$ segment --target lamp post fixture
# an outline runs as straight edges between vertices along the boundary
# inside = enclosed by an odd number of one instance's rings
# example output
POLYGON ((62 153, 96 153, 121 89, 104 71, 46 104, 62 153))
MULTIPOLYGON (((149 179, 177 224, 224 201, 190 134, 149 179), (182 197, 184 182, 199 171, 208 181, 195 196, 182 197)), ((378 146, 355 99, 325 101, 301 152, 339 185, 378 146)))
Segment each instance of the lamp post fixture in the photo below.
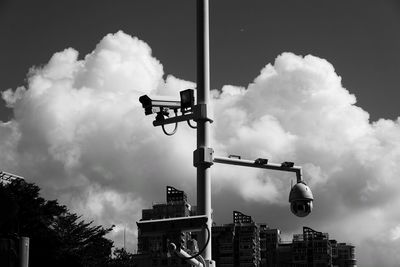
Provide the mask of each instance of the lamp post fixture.
MULTIPOLYGON (((163 224, 170 224, 169 232, 178 224, 183 228, 196 226, 202 232, 199 236, 199 248, 203 248, 199 251, 201 262, 193 263, 195 257, 189 255, 173 244, 169 247, 196 266, 216 266, 211 256, 211 229, 212 225, 211 212, 211 181, 210 168, 214 162, 218 163, 292 172, 296 173, 297 183, 292 187, 289 198, 292 213, 300 217, 306 216, 311 212, 313 197, 310 189, 305 183, 302 177, 301 167, 295 165, 291 162, 285 162, 280 164, 268 163, 267 159, 259 158, 255 160, 244 160, 237 156, 235 158, 214 156, 214 151, 210 145, 210 125, 213 121, 209 117, 208 112, 210 85, 209 40, 209 0, 197 0, 197 78, 196 105, 194 99, 194 90, 189 89, 180 92, 180 99, 175 99, 168 97, 143 95, 139 99, 147 115, 157 113, 156 119, 152 122, 154 126, 161 126, 165 134, 172 135, 176 132, 179 122, 187 121, 189 126, 197 129, 197 147, 193 154, 193 164, 197 169, 197 212, 198 218, 180 218, 172 220, 163 220, 163 224), (167 124, 175 124, 174 132, 168 133, 163 127, 167 124), (191 119, 197 123, 195 128, 190 123, 191 119), (174 112, 175 116, 169 118, 170 110, 174 112), (200 220, 202 224, 198 225, 200 220)), ((164 226, 159 226, 161 222, 142 221, 137 223, 143 233, 148 234, 152 231, 166 231, 164 226)))
MULTIPOLYGON (((30 238, 28 237, 22 236, 18 236, 19 250, 18 255, 19 267, 28 267, 29 265, 29 250, 30 238)), ((14 174, 2 171, 0 171, 0 183, 8 184, 12 182, 14 180, 25 180, 25 178, 21 176, 14 174)))
MULTIPOLYGON (((197 0, 197 87, 197 105, 203 106, 203 111, 197 120, 197 149, 194 153, 194 165, 197 169, 197 209, 199 215, 206 215, 208 219, 207 224, 210 236, 208 240, 211 240, 211 232, 212 222, 211 215, 212 211, 211 204, 211 177, 210 168, 212 164, 212 154, 213 150, 210 147, 210 124, 212 121, 208 119, 207 106, 209 103, 210 81, 209 29, 209 0, 197 0)), ((207 245, 203 255, 206 263, 211 261, 211 243, 206 244, 206 233, 204 229, 199 239, 200 246, 207 245)))

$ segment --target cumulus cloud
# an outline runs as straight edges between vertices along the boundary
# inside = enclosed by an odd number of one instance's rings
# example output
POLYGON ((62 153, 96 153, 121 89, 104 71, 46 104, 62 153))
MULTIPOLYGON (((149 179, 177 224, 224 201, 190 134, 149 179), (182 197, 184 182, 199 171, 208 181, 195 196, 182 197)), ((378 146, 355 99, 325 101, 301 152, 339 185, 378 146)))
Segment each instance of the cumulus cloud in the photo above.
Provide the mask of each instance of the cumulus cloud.
POLYGON ((3 98, 14 111, 14 120, 1 124, 1 163, 2 169, 21 174, 40 185, 48 197, 57 198, 77 211, 95 219, 98 223, 126 225, 128 233, 136 233, 135 221, 139 219, 141 209, 155 200, 164 200, 154 193, 166 184, 179 184, 180 178, 174 174, 175 160, 187 161, 187 173, 191 167, 183 152, 189 153, 193 147, 182 149, 183 153, 174 157, 169 155, 177 154, 190 138, 184 137, 174 141, 176 148, 165 146, 165 140, 161 132, 152 130, 151 119, 145 117, 138 101, 140 95, 150 93, 168 94, 174 88, 183 88, 194 87, 193 83, 170 76, 163 80, 163 68, 159 61, 152 56, 150 47, 142 41, 119 32, 105 36, 92 53, 79 60, 77 51, 71 48, 54 54, 44 67, 35 67, 30 70, 27 87, 19 87, 15 92, 8 90, 2 93, 3 98), (170 175, 160 175, 164 172, 170 175))
MULTIPOLYGON (((356 244, 361 266, 368 266, 368 255, 379 254, 375 259, 383 266, 395 266, 390 262, 384 262, 388 253, 395 259, 395 252, 389 248, 399 242, 399 216, 396 211, 400 201, 396 191, 400 169, 397 165, 400 158, 400 120, 381 120, 370 123, 368 113, 356 105, 356 97, 344 88, 332 65, 326 60, 310 55, 302 57, 288 52, 277 57, 274 63, 266 65, 252 83, 245 87, 230 85, 212 91, 214 121, 213 126, 212 145, 218 155, 238 154, 245 158, 268 158, 273 162, 293 161, 303 166, 305 178, 312 187, 315 197, 315 212, 306 219, 298 219, 289 214, 287 202, 291 174, 271 172, 219 165, 212 168, 214 203, 217 220, 227 223, 230 217, 219 216, 221 205, 226 210, 238 209, 286 232, 298 232, 303 224, 329 233, 340 241, 351 241, 356 244), (379 244, 380 250, 373 250, 373 244, 379 244)), ((150 47, 143 41, 119 32, 105 36, 91 53, 80 59, 77 51, 71 48, 54 54, 45 66, 31 68, 27 86, 2 92, 2 97, 14 111, 14 120, 0 124, 0 163, 3 169, 23 175, 40 185, 48 197, 57 198, 74 210, 102 224, 117 225, 113 238, 120 241, 123 230, 127 229, 133 249, 135 241, 135 221, 140 218, 141 209, 150 207, 152 201, 164 201, 164 186, 173 185, 188 192, 193 204, 195 197, 195 170, 192 165, 191 155, 195 147, 195 132, 182 124, 174 137, 167 137, 150 123, 153 118, 145 117, 137 99, 142 94, 177 95, 180 90, 194 88, 195 84, 164 73, 161 63, 152 56, 150 47)))
MULTIPOLYGON (((268 64, 246 89, 229 86, 225 86, 215 100, 216 114, 221 115, 215 124, 229 130, 216 133, 216 142, 221 150, 233 149, 253 159, 262 154, 279 162, 290 159, 303 166, 306 178, 312 187, 316 198, 313 224, 318 229, 324 229, 342 240, 355 241, 359 250, 365 250, 372 241, 376 241, 377 233, 386 233, 382 240, 393 240, 398 232, 398 218, 395 208, 400 200, 397 194, 399 167, 395 164, 400 160, 399 121, 381 120, 370 124, 368 113, 356 105, 356 98, 344 88, 332 65, 325 60, 312 56, 300 57, 287 52, 277 57, 274 65, 268 64), (393 228, 391 232, 387 230, 393 228)), ((265 186, 259 176, 249 182, 248 177, 241 173, 242 178, 233 186, 247 198, 265 199, 265 190, 257 190, 265 186), (252 184, 256 190, 246 190, 247 184, 252 184)), ((278 200, 282 203, 287 196, 278 181, 268 179, 268 186, 277 189, 281 196, 278 200)), ((225 170, 219 174, 227 180, 233 175, 225 170)), ((272 202, 277 194, 269 193, 272 202)), ((389 242, 382 250, 394 245, 389 242)))

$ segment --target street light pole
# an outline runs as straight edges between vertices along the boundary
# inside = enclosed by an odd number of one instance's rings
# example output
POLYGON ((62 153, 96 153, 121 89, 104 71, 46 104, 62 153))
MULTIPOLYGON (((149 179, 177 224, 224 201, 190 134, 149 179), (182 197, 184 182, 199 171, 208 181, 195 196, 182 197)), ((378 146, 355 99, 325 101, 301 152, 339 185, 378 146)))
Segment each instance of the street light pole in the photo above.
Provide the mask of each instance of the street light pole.
MULTIPOLYGON (((302 178, 302 174, 301 167, 295 166, 293 162, 284 162, 280 164, 269 163, 267 159, 259 158, 253 161, 247 160, 242 160, 238 155, 236 159, 221 157, 216 157, 213 150, 210 146, 210 128, 212 121, 209 117, 208 110, 208 106, 210 102, 210 82, 209 27, 209 0, 196 0, 197 38, 197 103, 194 104, 193 90, 189 89, 180 92, 181 97, 180 100, 174 99, 170 99, 160 96, 153 96, 143 95, 139 99, 145 111, 145 115, 157 114, 155 121, 153 121, 153 126, 163 126, 169 124, 175 124, 175 130, 170 134, 163 130, 168 135, 173 135, 176 131, 177 126, 179 122, 187 121, 191 127, 190 120, 196 121, 197 125, 197 147, 193 154, 193 163, 197 170, 197 214, 202 220, 200 235, 198 237, 198 243, 202 250, 201 254, 205 263, 205 267, 212 267, 216 264, 212 259, 212 251, 211 247, 212 239, 211 178, 210 168, 214 162, 225 164, 292 172, 296 172, 297 180, 296 185, 292 187, 289 197, 289 201, 291 205, 291 210, 296 216, 303 217, 308 215, 312 209, 313 194, 302 178), (169 117, 169 113, 172 109, 175 113, 175 117, 169 117), (182 115, 177 115, 180 109, 182 115), (203 223, 205 218, 207 228, 203 223)), ((155 220, 138 222, 138 228, 142 227, 141 231, 143 231, 143 225, 150 225, 153 232, 157 227, 155 220)), ((185 226, 187 224, 193 225, 194 217, 190 218, 180 218, 185 226)), ((162 220, 163 225, 170 223, 172 228, 176 228, 175 222, 169 222, 162 220)), ((175 249, 177 246, 171 246, 176 252, 182 256, 182 251, 175 249)), ((197 256, 186 257, 186 259, 190 260, 197 256)))
MULTIPOLYGON (((209 0, 197 0, 197 5, 196 9, 197 15, 197 105, 204 105, 206 112, 207 113, 207 105, 209 104, 210 84, 209 39, 209 0)), ((210 230, 212 225, 211 212, 211 180, 210 167, 211 165, 204 162, 199 162, 195 164, 197 169, 197 211, 198 215, 206 215, 208 219, 207 224, 210 230)), ((197 152, 206 151, 210 146, 210 120, 207 119, 207 114, 201 119, 197 120, 197 152)), ((206 261, 211 261, 211 242, 206 243, 207 233, 204 229, 199 236, 200 246, 208 245, 207 246, 202 255, 206 261)), ((208 233, 211 235, 211 229, 208 233)), ((209 238, 211 241, 211 236, 209 238)))

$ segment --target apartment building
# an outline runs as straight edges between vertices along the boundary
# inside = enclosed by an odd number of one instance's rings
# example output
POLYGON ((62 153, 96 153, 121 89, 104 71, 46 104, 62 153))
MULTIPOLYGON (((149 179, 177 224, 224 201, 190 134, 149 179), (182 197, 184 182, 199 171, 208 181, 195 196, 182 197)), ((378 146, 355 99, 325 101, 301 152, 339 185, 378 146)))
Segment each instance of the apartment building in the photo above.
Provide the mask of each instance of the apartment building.
POLYGON ((225 267, 234 267, 238 266, 249 267, 259 267, 261 262, 260 247, 260 226, 253 221, 251 217, 237 211, 233 211, 233 223, 219 226, 213 226, 212 231, 212 255, 218 266, 225 267))
MULTIPOLYGON (((265 224, 259 224, 253 221, 252 217, 237 211, 233 211, 232 223, 212 226, 212 257, 218 267, 348 267, 356 267, 357 262, 355 258, 355 246, 345 243, 339 243, 335 240, 330 240, 328 233, 319 232, 308 227, 303 227, 302 234, 294 234, 292 241, 282 241, 280 229, 271 229, 265 224)), ((175 255, 168 253, 167 245, 172 237, 165 234, 144 235, 138 230, 138 252, 134 258, 135 266, 161 266, 182 267, 190 266, 185 260, 175 255)), ((152 208, 142 210, 142 220, 155 220, 196 215, 195 208, 188 203, 185 192, 170 186, 166 186, 166 203, 153 203, 152 208)), ((185 248, 191 248, 197 238, 190 233, 179 233, 174 238, 185 248)))
MULTIPOLYGON (((143 236, 139 229, 138 234, 138 253, 134 256, 135 265, 139 267, 156 266, 165 266, 182 267, 191 266, 186 261, 173 254, 168 254, 167 244, 170 237, 165 234, 157 234, 150 236, 143 236)), ((153 203, 152 209, 146 209, 142 210, 142 220, 153 220, 180 217, 186 217, 192 215, 192 207, 187 201, 187 196, 185 192, 170 186, 166 186, 166 203, 153 203)), ((177 237, 181 240, 182 245, 186 247, 191 239, 190 233, 177 233, 181 236, 177 237)))

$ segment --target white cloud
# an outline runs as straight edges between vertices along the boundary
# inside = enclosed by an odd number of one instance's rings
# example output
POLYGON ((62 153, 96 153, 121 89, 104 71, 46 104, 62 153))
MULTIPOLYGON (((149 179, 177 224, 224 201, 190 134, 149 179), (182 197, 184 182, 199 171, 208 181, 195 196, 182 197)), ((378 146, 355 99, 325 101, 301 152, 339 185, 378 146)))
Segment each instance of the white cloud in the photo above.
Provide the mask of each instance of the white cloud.
POLYGON ((396 227, 391 230, 391 238, 392 240, 396 240, 400 239, 400 225, 397 225, 396 227))
POLYGON ((114 240, 114 245, 118 247, 123 247, 124 231, 127 237, 126 240, 126 248, 132 251, 135 249, 137 237, 136 223, 135 219, 141 217, 141 210, 145 205, 142 199, 135 197, 135 194, 129 193, 122 193, 115 190, 97 185, 92 185, 87 187, 83 193, 70 200, 68 193, 61 197, 60 201, 70 202, 70 206, 79 214, 84 214, 86 217, 101 223, 107 227, 113 225, 115 226, 113 230, 108 236, 114 240))
MULTIPOLYGON (((323 231, 327 231, 340 241, 351 241, 357 245, 356 253, 363 256, 359 265, 369 266, 367 253, 388 253, 398 239, 399 216, 397 210, 400 199, 397 193, 400 171, 400 121, 382 120, 370 123, 368 113, 356 105, 356 98, 344 88, 332 65, 328 61, 310 55, 303 57, 285 52, 276 58, 275 62, 264 67, 254 81, 246 87, 227 85, 212 92, 214 120, 212 145, 218 155, 238 154, 251 159, 259 157, 268 158, 273 162, 294 161, 303 167, 305 178, 312 187, 315 198, 314 213, 305 220, 293 218, 286 207, 291 175, 218 165, 212 168, 214 197, 225 203, 224 210, 215 210, 217 214, 240 207, 244 213, 254 216, 265 222, 275 221, 283 231, 298 231, 304 223, 323 231), (381 244, 382 250, 374 252, 365 244, 381 244)), ((0 124, 0 164, 3 169, 20 174, 39 184, 48 198, 58 198, 74 210, 103 224, 117 224, 114 237, 120 241, 124 228, 134 241, 135 221, 139 219, 141 209, 150 207, 152 201, 164 201, 164 186, 172 185, 187 191, 194 205, 195 170, 192 165, 191 155, 195 147, 195 131, 182 124, 174 137, 165 137, 160 129, 152 126, 152 118, 146 117, 137 99, 142 94, 178 95, 179 90, 196 87, 193 82, 185 81, 170 75, 165 79, 162 64, 152 56, 150 46, 138 39, 119 32, 105 36, 92 53, 79 60, 77 51, 71 48, 55 54, 43 67, 33 68, 30 72, 27 86, 3 92, 2 97, 14 111, 15 117, 12 121, 0 124)), ((228 216, 218 221, 227 223, 228 216)))

